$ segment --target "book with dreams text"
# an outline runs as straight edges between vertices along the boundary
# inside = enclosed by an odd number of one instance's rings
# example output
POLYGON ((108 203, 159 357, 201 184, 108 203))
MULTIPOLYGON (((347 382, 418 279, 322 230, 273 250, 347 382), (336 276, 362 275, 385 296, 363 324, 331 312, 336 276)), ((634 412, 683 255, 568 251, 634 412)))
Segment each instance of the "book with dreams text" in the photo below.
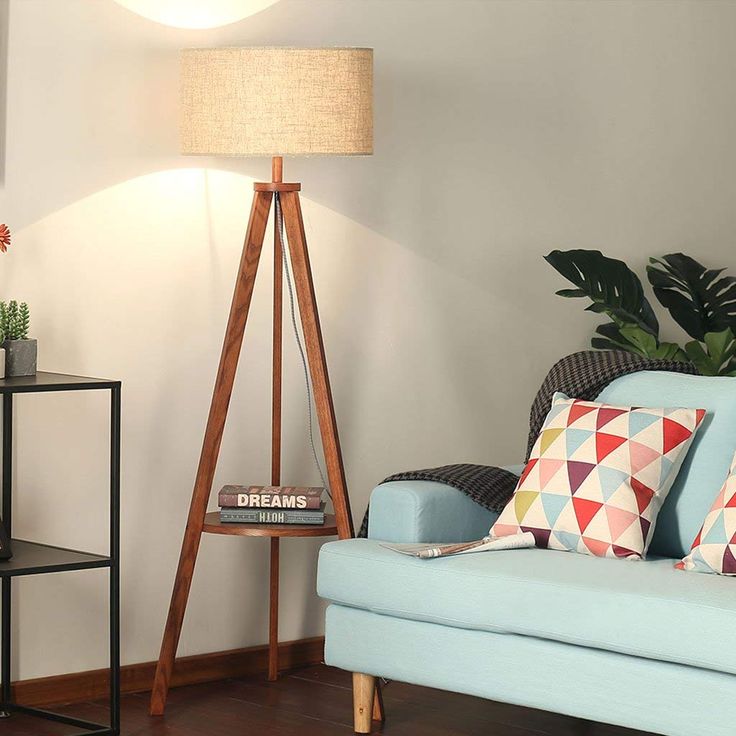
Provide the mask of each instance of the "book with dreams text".
POLYGON ((226 485, 219 491, 218 498, 219 507, 228 508, 278 509, 311 510, 319 510, 324 489, 320 487, 266 486, 256 486, 226 485))

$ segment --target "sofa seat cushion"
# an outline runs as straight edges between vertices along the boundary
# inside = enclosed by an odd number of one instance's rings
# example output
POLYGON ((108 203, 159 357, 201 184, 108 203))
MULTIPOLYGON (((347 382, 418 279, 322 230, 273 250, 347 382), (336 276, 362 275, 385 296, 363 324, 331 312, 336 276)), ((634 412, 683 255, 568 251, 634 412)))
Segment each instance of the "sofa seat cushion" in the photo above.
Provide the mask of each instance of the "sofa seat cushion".
POLYGON ((424 561, 387 550, 376 540, 354 539, 328 543, 322 547, 319 558, 318 589, 320 596, 337 603, 381 614, 469 629, 525 635, 736 674, 736 580, 717 576, 693 575, 674 569, 673 559, 651 558, 644 562, 631 562, 537 549, 485 552, 424 561))

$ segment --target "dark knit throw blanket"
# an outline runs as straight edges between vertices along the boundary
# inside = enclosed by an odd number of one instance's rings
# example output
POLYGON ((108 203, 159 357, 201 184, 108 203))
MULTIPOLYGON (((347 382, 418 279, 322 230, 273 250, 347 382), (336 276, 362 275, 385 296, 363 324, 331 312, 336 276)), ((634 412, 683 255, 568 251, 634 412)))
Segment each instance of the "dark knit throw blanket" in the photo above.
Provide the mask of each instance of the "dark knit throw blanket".
MULTIPOLYGON (((550 408, 554 393, 560 391, 573 398, 591 401, 595 399, 605 387, 615 379, 625 375, 641 371, 668 371, 695 375, 699 372, 691 363, 666 360, 646 359, 624 351, 582 351, 570 355, 557 362, 548 373, 533 402, 530 414, 530 426, 525 457, 526 462, 550 408)), ((406 480, 422 480, 440 482, 458 489, 480 505, 492 511, 502 511, 515 489, 519 477, 513 473, 500 467, 472 464, 452 464, 433 468, 396 473, 386 478, 383 483, 406 480)), ((367 537, 369 512, 368 508, 357 536, 367 537)))

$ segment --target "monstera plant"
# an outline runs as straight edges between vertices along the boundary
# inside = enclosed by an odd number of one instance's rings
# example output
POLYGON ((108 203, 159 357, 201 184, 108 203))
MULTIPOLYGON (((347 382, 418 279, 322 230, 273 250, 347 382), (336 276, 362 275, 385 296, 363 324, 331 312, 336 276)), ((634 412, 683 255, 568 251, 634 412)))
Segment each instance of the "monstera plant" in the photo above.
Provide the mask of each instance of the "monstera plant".
POLYGON ((544 258, 577 288, 560 290, 556 294, 568 298, 586 298, 590 300, 588 311, 606 315, 610 321, 598 326, 591 342, 593 348, 623 350, 650 358, 664 358, 692 362, 703 375, 736 375, 736 278, 724 275, 725 269, 709 270, 690 257, 680 253, 666 255, 660 258, 650 258, 647 275, 656 297, 676 322, 692 339, 682 347, 674 343, 660 341, 658 320, 637 275, 622 261, 608 257, 596 250, 554 250, 544 258))

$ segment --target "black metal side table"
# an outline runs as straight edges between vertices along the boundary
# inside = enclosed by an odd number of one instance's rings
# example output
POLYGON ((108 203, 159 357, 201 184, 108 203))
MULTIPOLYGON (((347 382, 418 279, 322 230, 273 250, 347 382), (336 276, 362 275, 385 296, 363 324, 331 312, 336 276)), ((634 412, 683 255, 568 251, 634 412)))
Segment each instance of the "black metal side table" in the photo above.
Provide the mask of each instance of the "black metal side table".
POLYGON ((0 379, 0 393, 3 399, 2 422, 2 518, 9 535, 12 536, 12 482, 13 404, 14 394, 88 390, 109 390, 111 398, 110 425, 110 482, 109 555, 105 556, 21 540, 12 539, 12 559, 0 562, 2 616, 0 627, 0 644, 2 648, 0 663, 0 713, 11 716, 16 712, 64 724, 79 729, 78 734, 94 734, 98 736, 118 736, 120 728, 119 562, 120 431, 121 399, 121 382, 115 381, 43 372, 34 376, 0 379), (11 586, 13 577, 28 575, 109 567, 110 725, 95 723, 14 703, 11 690, 11 586))

